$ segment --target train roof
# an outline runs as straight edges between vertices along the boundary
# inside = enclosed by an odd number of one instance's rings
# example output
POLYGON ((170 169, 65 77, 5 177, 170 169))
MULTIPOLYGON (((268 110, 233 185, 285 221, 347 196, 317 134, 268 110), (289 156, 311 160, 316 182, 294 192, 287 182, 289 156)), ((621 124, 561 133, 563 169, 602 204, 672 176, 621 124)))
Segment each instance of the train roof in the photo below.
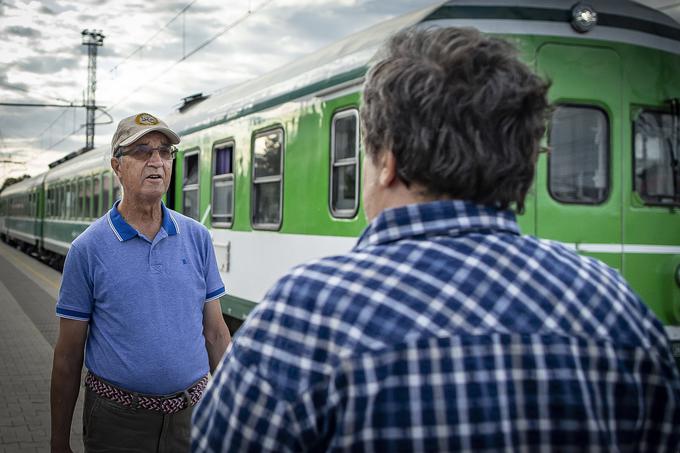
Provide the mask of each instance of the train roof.
POLYGON ((340 40, 314 53, 257 78, 221 91, 168 118, 168 123, 183 136, 266 108, 308 96, 323 96, 346 88, 359 86, 367 69, 382 43, 399 30, 413 26, 472 26, 486 32, 516 34, 554 35, 622 42, 662 49, 671 52, 680 53, 680 25, 668 16, 659 11, 629 0, 593 0, 588 2, 598 14, 598 25, 588 33, 577 33, 570 25, 574 0, 450 0, 378 24, 340 40))
POLYGON ((26 192, 29 191, 37 186, 41 185, 47 172, 43 172, 38 175, 23 180, 19 182, 7 187, 0 193, 0 197, 4 198, 8 196, 26 192))
POLYGON ((55 181, 75 177, 87 172, 110 167, 110 154, 108 145, 90 150, 58 165, 48 171, 45 179, 45 183, 51 183, 55 181))

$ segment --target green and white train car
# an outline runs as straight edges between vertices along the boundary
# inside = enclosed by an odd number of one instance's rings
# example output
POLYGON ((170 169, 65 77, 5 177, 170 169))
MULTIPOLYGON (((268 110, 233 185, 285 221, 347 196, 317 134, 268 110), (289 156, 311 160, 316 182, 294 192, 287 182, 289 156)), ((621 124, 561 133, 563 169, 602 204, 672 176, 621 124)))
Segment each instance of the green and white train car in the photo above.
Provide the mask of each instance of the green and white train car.
MULTIPOLYGON (((551 152, 539 157, 535 183, 528 197, 526 211, 518 220, 524 233, 562 242, 618 269, 665 324, 670 336, 680 344, 680 129, 680 25, 662 13, 626 0, 592 0, 589 8, 560 0, 455 0, 381 23, 344 39, 316 53, 252 81, 207 98, 191 98, 168 122, 182 137, 167 205, 200 221, 210 228, 220 269, 229 294, 221 300, 224 313, 234 321, 243 319, 279 276, 295 265, 318 256, 346 252, 366 225, 360 200, 361 149, 358 113, 362 80, 380 45, 394 32, 410 26, 469 26, 513 40, 525 61, 552 81, 551 99, 556 106, 545 141, 551 152)), ((100 168, 68 170, 86 155, 59 164, 46 174, 45 246, 59 253, 76 233, 107 205, 102 186, 113 192, 113 178, 104 181, 109 162, 100 168), (100 178, 98 201, 85 183, 78 206, 90 206, 90 217, 68 214, 73 211, 59 187, 76 187, 88 178, 100 178)))
POLYGON ((362 79, 379 45, 390 35, 407 26, 473 26, 485 32, 499 34, 515 42, 524 60, 552 81, 551 97, 556 107, 546 140, 552 152, 539 158, 535 183, 520 223, 525 233, 563 242, 582 253, 593 256, 620 270, 669 328, 669 333, 680 340, 680 268, 680 198, 677 159, 680 146, 677 101, 680 96, 680 25, 659 12, 628 1, 592 1, 594 11, 577 11, 567 1, 495 1, 453 1, 374 26, 277 71, 194 105, 169 120, 182 134, 181 152, 176 165, 175 207, 211 226, 220 269, 231 296, 223 300, 224 312, 242 318, 280 274, 307 258, 348 250, 365 224, 360 202, 360 158, 358 111, 362 79), (587 32, 575 30, 573 15, 590 18, 596 13, 599 23, 587 32))
POLYGON ((44 178, 46 174, 42 173, 29 179, 25 179, 7 188, 0 193, 0 236, 4 239, 14 239, 25 251, 34 251, 39 247, 42 235, 42 218, 44 199, 42 187, 44 178))
POLYGON ((59 165, 59 162, 48 172, 44 180, 45 201, 42 248, 47 252, 59 256, 65 256, 73 239, 86 229, 93 220, 101 216, 110 208, 112 201, 120 196, 120 186, 110 167, 110 152, 102 148, 88 152, 74 155, 71 159, 64 159, 67 163, 59 165))

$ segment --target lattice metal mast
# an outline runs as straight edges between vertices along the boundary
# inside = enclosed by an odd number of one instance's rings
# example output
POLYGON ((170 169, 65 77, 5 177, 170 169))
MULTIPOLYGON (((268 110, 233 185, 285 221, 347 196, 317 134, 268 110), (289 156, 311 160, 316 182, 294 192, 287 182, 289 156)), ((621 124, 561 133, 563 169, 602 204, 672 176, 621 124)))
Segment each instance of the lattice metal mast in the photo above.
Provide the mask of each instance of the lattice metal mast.
POLYGON ((100 30, 90 30, 86 29, 81 32, 82 38, 82 45, 88 46, 88 85, 86 101, 86 143, 85 150, 94 149, 95 119, 95 112, 97 107, 95 103, 96 83, 96 66, 97 48, 103 45, 103 41, 105 37, 100 30))

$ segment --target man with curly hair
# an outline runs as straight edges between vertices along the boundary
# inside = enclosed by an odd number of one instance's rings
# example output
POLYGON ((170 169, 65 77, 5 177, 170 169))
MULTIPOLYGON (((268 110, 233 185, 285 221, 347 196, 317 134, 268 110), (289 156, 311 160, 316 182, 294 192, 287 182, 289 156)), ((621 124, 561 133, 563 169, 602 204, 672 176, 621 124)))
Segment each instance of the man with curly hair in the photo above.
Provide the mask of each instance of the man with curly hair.
POLYGON ((195 451, 374 451, 378 452, 517 451, 678 451, 680 380, 662 326, 616 271, 559 244, 521 235, 515 218, 530 187, 549 109, 547 84, 519 60, 511 44, 466 28, 415 29, 394 35, 366 77, 361 115, 365 147, 363 209, 370 223, 350 253, 318 260, 295 268, 275 284, 244 324, 193 418, 192 445, 195 451))

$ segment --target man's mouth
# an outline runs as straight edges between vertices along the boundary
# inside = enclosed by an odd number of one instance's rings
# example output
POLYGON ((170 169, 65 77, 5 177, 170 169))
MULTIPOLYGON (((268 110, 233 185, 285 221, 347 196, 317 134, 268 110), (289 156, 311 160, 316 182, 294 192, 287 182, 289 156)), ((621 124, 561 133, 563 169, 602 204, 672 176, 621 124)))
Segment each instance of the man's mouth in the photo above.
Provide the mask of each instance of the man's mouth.
POLYGON ((158 179, 162 179, 162 176, 158 175, 150 175, 145 178, 147 179, 154 179, 154 180, 158 179))

